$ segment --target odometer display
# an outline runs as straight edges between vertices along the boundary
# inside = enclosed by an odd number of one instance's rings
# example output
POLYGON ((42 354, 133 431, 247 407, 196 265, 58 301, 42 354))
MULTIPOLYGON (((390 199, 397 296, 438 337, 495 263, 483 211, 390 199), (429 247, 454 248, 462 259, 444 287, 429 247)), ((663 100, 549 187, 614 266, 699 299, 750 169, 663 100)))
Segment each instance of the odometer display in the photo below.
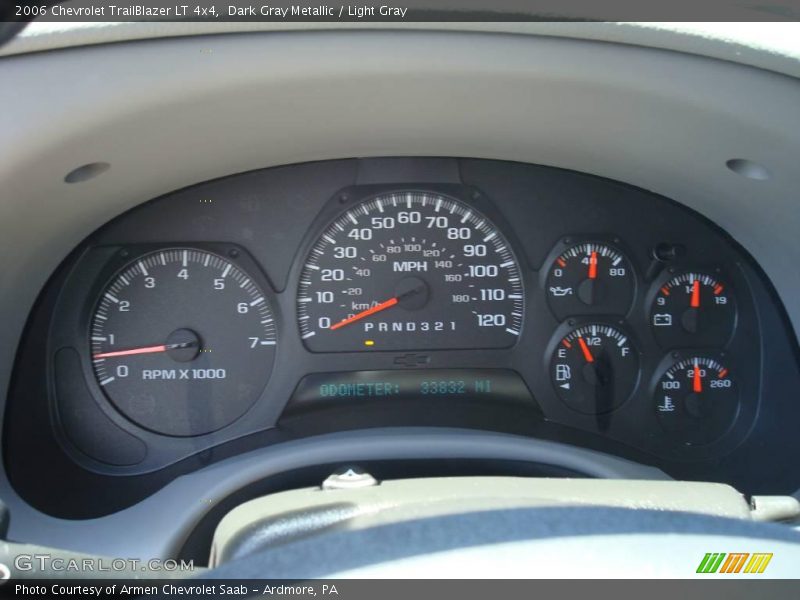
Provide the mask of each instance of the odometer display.
POLYGON ((301 273, 297 304, 300 334, 309 350, 322 352, 372 350, 400 350, 510 347, 515 343, 523 327, 524 288, 520 270, 509 243, 491 221, 475 209, 455 199, 428 192, 401 192, 381 195, 359 203, 333 221, 315 241, 301 273))

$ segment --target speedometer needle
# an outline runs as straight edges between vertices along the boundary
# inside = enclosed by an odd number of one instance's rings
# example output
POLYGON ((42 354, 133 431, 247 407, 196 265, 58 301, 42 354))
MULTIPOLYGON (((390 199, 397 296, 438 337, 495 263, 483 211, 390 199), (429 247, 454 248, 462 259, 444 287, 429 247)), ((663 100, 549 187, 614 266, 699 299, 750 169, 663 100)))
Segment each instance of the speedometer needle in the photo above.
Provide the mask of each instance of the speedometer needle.
POLYGON ((194 342, 184 342, 186 343, 167 344, 135 348, 131 349, 94 354, 92 357, 96 359, 145 354, 166 352, 171 349, 187 348, 198 345, 194 342))
POLYGON ((335 330, 344 326, 362 319, 397 305, 399 301, 399 297, 394 297, 370 308, 360 312, 350 317, 346 318, 330 327, 330 330, 335 330))

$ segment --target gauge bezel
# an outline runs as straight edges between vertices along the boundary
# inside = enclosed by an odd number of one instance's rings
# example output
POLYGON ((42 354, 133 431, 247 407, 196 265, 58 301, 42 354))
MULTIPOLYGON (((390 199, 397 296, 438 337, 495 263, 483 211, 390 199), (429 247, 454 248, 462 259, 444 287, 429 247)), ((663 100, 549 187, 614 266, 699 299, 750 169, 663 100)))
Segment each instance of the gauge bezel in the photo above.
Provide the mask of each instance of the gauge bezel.
MULTIPOLYGON (((53 387, 55 379, 53 361, 48 361, 48 376, 51 388, 50 410, 60 446, 77 462, 98 473, 147 473, 163 468, 162 461, 171 454, 184 455, 189 451, 196 452, 197 446, 212 447, 237 436, 253 432, 253 425, 246 417, 261 405, 275 384, 277 367, 284 358, 281 346, 285 335, 283 311, 274 287, 259 265, 245 248, 238 244, 219 242, 174 241, 174 242, 92 246, 81 256, 79 277, 71 283, 70 305, 74 307, 65 312, 74 315, 70 323, 61 323, 57 336, 64 341, 50 350, 54 352, 60 347, 73 347, 79 356, 83 390, 75 389, 71 393, 79 397, 86 393, 86 401, 91 402, 112 425, 145 443, 148 448, 159 449, 156 453, 149 452, 142 463, 127 466, 111 465, 87 455, 74 445, 60 420, 57 396, 53 387), (189 437, 164 435, 145 428, 132 421, 116 408, 99 385, 91 361, 90 335, 94 310, 100 295, 110 282, 132 262, 150 253, 177 248, 186 248, 214 254, 234 264, 251 278, 263 292, 270 306, 275 322, 276 344, 270 377, 256 399, 242 415, 225 427, 201 435, 189 437)), ((274 422, 265 422, 259 429, 267 429, 273 426, 274 422)))
POLYGON ((656 447, 665 455, 680 457, 684 459, 696 460, 709 456, 721 456, 727 454, 742 443, 754 425, 759 406, 758 398, 750 398, 750 390, 754 387, 753 382, 741 376, 742 371, 750 374, 727 350, 706 347, 684 348, 667 351, 661 358, 653 372, 647 387, 647 401, 649 405, 649 412, 659 432, 659 442, 656 447), (655 409, 659 383, 668 371, 678 363, 693 357, 709 358, 716 361, 735 373, 735 388, 737 395, 737 412, 730 426, 727 430, 713 441, 702 444, 691 444, 677 439, 670 435, 662 426, 655 409))
MULTIPOLYGON (((113 408, 138 427, 157 434, 173 437, 199 437, 225 428, 246 414, 258 400, 267 386, 275 361, 278 339, 278 326, 271 296, 260 276, 254 275, 237 260, 241 254, 240 250, 231 248, 225 254, 206 248, 202 248, 192 245, 176 245, 164 246, 148 251, 132 254, 129 249, 123 249, 118 255, 123 262, 110 276, 103 279, 88 317, 88 333, 86 341, 89 346, 89 361, 94 378, 99 390, 113 408), (245 278, 245 283, 251 280, 255 289, 263 298, 262 304, 272 322, 264 326, 264 332, 272 343, 266 350, 270 359, 262 364, 261 375, 264 383, 256 389, 250 403, 234 416, 230 416, 225 423, 206 424, 204 432, 185 432, 169 431, 166 425, 147 425, 139 421, 125 411, 109 389, 103 387, 97 367, 92 359, 93 344, 92 337, 96 316, 103 302, 103 295, 139 262, 153 256, 176 251, 181 252, 196 252, 217 258, 224 263, 231 266, 245 278), (262 376, 266 369, 266 377, 262 376)), ((208 261, 194 265, 207 268, 208 261)), ((188 368, 190 363, 183 363, 188 368)))
POLYGON ((653 280, 644 300, 644 315, 651 337, 656 345, 666 352, 672 349, 695 347, 729 348, 736 335, 740 319, 740 306, 738 290, 732 278, 722 267, 715 265, 703 265, 683 263, 673 263, 666 268, 653 280), (652 323, 655 302, 659 292, 666 283, 675 278, 691 272, 708 275, 725 283, 729 290, 728 294, 733 298, 733 320, 727 337, 720 343, 711 345, 707 344, 691 344, 691 340, 686 335, 682 336, 686 338, 682 343, 669 346, 662 344, 655 332, 655 327, 652 323))
POLYGON ((614 234, 572 234, 561 237, 548 253, 541 267, 539 274, 539 284, 547 307, 555 320, 563 322, 571 318, 579 319, 597 316, 610 316, 616 318, 627 319, 636 308, 640 292, 640 285, 641 275, 638 266, 632 258, 632 253, 620 237, 614 234), (608 246, 620 253, 631 269, 632 288, 629 302, 625 311, 620 313, 610 313, 601 309, 591 310, 581 313, 559 315, 552 305, 551 299, 548 293, 548 280, 554 264, 559 257, 571 248, 587 243, 594 243, 608 246))
POLYGON ((664 436, 676 444, 694 448, 711 446, 723 439, 734 429, 742 411, 741 393, 738 380, 738 370, 722 352, 694 351, 688 351, 683 355, 675 356, 671 353, 667 362, 662 362, 662 369, 654 374, 651 389, 651 403, 664 436), (726 429, 711 441, 703 443, 686 441, 673 435, 664 427, 656 409, 657 405, 657 395, 661 395, 659 385, 668 372, 684 361, 690 360, 693 358, 708 359, 716 362, 737 375, 734 379, 734 386, 732 390, 735 394, 736 405, 734 414, 726 429))
POLYGON ((543 372, 546 376, 555 398, 572 412, 583 417, 589 417, 608 418, 616 413, 624 411, 633 398, 637 397, 643 378, 642 352, 641 347, 635 335, 624 319, 609 315, 591 316, 570 318, 559 324, 553 333, 546 347, 543 358, 543 372), (557 389, 552 378, 552 366, 558 346, 565 337, 575 330, 593 324, 611 327, 625 336, 636 360, 636 377, 629 394, 610 410, 596 413, 583 412, 574 408, 564 401, 557 389))
POLYGON ((490 223, 505 241, 519 275, 522 297, 519 301, 521 314, 519 331, 506 346, 485 347, 481 345, 427 348, 416 350, 426 354, 441 352, 478 352, 511 351, 518 346, 525 335, 529 308, 528 299, 531 292, 529 266, 524 260, 525 255, 513 234, 513 230, 489 199, 476 188, 459 184, 389 184, 352 186, 341 190, 328 201, 314 221, 298 250, 292 268, 287 289, 295 291, 294 314, 295 328, 303 346, 309 353, 320 355, 347 353, 369 355, 384 353, 391 354, 415 352, 415 350, 377 348, 367 349, 319 350, 311 348, 302 337, 299 309, 300 281, 313 249, 324 234, 339 220, 355 207, 392 194, 422 194, 430 196, 439 196, 464 206, 490 223))

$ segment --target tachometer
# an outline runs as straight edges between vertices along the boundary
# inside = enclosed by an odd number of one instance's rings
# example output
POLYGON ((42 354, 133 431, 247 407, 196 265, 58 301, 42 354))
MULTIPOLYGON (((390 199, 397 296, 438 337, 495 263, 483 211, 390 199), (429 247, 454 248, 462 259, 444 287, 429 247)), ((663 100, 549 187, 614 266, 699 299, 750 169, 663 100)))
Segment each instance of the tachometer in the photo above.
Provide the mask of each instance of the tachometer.
POLYGON ((205 434, 229 424, 239 417, 255 402, 270 376, 275 351, 276 335, 273 313, 265 293, 254 279, 227 259, 212 253, 190 248, 171 248, 143 255, 122 269, 102 291, 91 320, 90 345, 94 370, 98 383, 107 397, 126 417, 145 428, 168 435, 184 436, 205 434))
POLYGON ((328 226, 313 245, 301 273, 297 303, 300 333, 307 347, 313 351, 394 350, 478 348, 501 348, 513 345, 523 329, 524 289, 520 268, 508 241, 491 221, 475 209, 455 199, 431 192, 399 192, 380 195, 353 206, 328 226))

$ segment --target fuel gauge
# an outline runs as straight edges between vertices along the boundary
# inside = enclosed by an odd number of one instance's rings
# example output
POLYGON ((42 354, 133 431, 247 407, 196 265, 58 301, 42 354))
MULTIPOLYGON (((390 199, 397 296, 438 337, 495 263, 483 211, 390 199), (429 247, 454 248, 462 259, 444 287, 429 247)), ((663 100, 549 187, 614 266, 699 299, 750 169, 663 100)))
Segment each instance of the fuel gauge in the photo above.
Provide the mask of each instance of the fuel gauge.
POLYGON ((553 352, 551 363, 551 376, 555 390, 564 403, 574 410, 587 414, 607 413, 620 405, 630 397, 639 379, 639 363, 638 354, 631 344, 629 337, 613 326, 599 323, 591 323, 574 328, 561 338, 553 352))

